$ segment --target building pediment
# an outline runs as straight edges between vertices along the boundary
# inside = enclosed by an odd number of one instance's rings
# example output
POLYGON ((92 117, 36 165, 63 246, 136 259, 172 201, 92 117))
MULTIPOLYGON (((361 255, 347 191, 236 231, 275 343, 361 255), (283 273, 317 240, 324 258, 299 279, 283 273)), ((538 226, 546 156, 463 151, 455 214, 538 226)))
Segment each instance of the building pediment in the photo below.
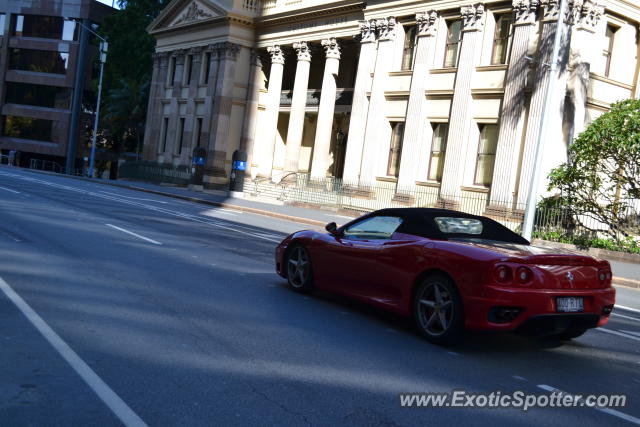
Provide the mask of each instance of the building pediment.
POLYGON ((227 11, 219 4, 212 0, 173 0, 162 12, 148 27, 148 31, 152 34, 190 26, 205 23, 213 23, 217 21, 225 21, 228 15, 227 11))

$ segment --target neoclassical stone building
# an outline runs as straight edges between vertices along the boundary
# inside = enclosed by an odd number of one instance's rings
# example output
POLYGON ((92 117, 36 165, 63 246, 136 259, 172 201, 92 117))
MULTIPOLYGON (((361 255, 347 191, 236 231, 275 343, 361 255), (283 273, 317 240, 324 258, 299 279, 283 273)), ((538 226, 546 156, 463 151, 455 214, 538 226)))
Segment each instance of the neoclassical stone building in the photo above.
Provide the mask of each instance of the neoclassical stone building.
MULTIPOLYGON (((173 0, 149 28, 157 43, 145 144, 145 159, 163 163, 190 165, 193 147, 204 147, 208 152, 205 186, 224 186, 228 180, 233 150, 247 151, 250 177, 271 177, 275 182, 293 172, 313 178, 337 177, 357 189, 383 188, 392 191, 394 203, 415 204, 416 187, 446 206, 457 206, 467 197, 482 201, 484 208, 522 207, 528 194, 555 33, 559 19, 564 20, 558 79, 551 103, 553 113, 548 124, 543 175, 566 158, 566 147, 590 122, 619 100, 638 96, 640 3, 632 0, 569 0, 567 16, 559 17, 558 0, 521 0, 472 3, 468 0, 329 1, 315 0, 173 0)), ((375 190, 361 191, 360 197, 377 197, 375 190)))

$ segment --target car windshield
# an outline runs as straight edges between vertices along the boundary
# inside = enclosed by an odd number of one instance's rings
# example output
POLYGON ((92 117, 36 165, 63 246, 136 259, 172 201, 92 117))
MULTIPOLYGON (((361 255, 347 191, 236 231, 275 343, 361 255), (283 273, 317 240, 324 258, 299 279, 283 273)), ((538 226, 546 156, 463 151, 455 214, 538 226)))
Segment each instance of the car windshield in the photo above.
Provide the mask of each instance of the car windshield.
POLYGON ((481 221, 473 218, 453 217, 435 217, 434 219, 440 231, 444 233, 459 234, 465 234, 478 235, 482 234, 483 229, 483 225, 481 221))
POLYGON ((348 238, 363 239, 389 239, 392 235, 402 222, 402 219, 397 217, 383 216, 378 216, 365 219, 347 228, 344 233, 344 237, 348 238))

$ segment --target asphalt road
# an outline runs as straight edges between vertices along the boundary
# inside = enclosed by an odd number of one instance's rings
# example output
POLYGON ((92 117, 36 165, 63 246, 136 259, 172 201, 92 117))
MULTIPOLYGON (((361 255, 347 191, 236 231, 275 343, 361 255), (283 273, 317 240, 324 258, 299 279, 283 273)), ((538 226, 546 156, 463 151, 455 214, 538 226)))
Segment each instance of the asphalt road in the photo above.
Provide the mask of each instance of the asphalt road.
POLYGON ((509 334, 470 334, 463 345, 452 348, 435 347, 419 337, 405 320, 329 295, 301 296, 291 291, 273 271, 273 248, 285 234, 304 227, 294 223, 66 178, 0 167, 0 307, 0 425, 85 425, 210 425, 482 425, 640 425, 640 302, 634 289, 620 291, 617 308, 608 325, 567 344, 525 338, 509 334), (626 393, 627 406, 611 411, 583 407, 569 408, 503 409, 401 408, 399 393, 449 392, 455 390, 541 393, 551 388, 574 394, 626 393))

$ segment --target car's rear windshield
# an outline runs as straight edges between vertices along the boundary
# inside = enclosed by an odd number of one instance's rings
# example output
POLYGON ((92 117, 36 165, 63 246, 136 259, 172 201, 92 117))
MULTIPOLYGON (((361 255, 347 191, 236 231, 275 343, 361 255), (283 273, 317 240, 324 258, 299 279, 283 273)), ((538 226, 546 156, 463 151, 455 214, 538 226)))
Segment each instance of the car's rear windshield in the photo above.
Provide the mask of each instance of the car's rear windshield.
POLYGON ((481 221, 473 218, 455 217, 435 217, 434 220, 442 233, 453 234, 459 234, 478 235, 482 234, 483 229, 483 225, 481 221))

